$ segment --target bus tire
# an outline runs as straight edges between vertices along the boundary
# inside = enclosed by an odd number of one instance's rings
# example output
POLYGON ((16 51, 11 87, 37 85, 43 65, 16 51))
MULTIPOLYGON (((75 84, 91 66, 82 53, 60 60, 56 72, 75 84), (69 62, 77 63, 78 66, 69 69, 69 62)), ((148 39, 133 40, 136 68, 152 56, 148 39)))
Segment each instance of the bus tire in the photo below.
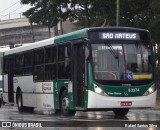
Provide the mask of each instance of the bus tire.
POLYGON ((127 115, 129 111, 129 108, 115 108, 117 109, 113 109, 113 111, 115 115, 115 116, 119 117, 123 117, 127 115))
POLYGON ((69 110, 69 106, 68 95, 67 90, 64 90, 62 93, 60 102, 61 114, 65 116, 74 116, 76 112, 77 111, 72 110, 69 110))
POLYGON ((34 107, 24 107, 27 112, 33 113, 34 111, 34 107))
POLYGON ((58 116, 61 114, 61 110, 57 109, 56 108, 54 114, 58 116))
POLYGON ((20 112, 24 111, 25 107, 24 109, 23 102, 21 89, 19 92, 18 90, 17 99, 17 105, 19 112, 20 112))

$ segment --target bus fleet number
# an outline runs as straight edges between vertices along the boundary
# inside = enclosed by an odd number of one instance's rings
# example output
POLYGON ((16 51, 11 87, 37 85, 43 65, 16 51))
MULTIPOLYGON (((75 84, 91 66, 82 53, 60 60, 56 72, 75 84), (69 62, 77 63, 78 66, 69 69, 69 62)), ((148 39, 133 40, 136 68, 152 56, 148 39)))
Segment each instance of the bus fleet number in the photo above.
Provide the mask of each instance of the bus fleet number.
POLYGON ((139 92, 140 91, 139 88, 130 88, 129 87, 128 92, 134 93, 135 92, 139 92))

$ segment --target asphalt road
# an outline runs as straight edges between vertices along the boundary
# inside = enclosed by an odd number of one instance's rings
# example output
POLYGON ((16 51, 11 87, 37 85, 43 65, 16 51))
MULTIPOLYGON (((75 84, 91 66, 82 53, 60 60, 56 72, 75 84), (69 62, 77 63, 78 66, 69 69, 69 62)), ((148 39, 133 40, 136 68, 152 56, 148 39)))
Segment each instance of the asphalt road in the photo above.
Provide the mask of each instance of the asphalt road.
POLYGON ((75 116, 73 117, 67 117, 54 115, 52 110, 47 110, 37 109, 36 108, 34 113, 25 112, 21 113, 19 113, 16 106, 6 105, 1 107, 0 110, 0 121, 1 121, 0 125, 3 129, 7 130, 8 129, 32 129, 36 130, 53 129, 57 130, 61 129, 68 130, 74 129, 79 130, 85 129, 86 130, 94 129, 95 130, 109 130, 113 128, 114 126, 114 130, 125 129, 131 129, 131 130, 136 127, 136 129, 141 128, 151 130, 160 130, 160 111, 149 110, 145 109, 130 110, 126 117, 115 117, 113 112, 110 111, 106 112, 77 112, 75 116))

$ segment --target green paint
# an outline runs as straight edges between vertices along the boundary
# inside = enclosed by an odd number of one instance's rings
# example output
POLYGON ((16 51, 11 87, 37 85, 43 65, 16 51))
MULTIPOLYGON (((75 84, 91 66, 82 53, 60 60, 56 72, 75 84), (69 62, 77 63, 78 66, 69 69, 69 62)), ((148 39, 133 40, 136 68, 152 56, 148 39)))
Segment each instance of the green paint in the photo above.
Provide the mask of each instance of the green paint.
POLYGON ((93 77, 92 70, 92 66, 90 62, 88 62, 88 89, 94 91, 93 84, 93 77))
MULTIPOLYGON (((68 84, 72 81, 56 81, 58 82, 54 82, 54 103, 55 109, 60 109, 60 97, 61 97, 60 93, 62 89, 66 89, 68 91, 68 84)), ((73 92, 68 92, 69 103, 69 106, 72 111, 74 109, 73 98, 73 92)))
POLYGON ((55 37, 54 43, 62 43, 63 42, 72 40, 77 39, 84 38, 88 37, 88 28, 87 28, 80 30, 69 33, 55 37))
POLYGON ((87 109, 88 105, 88 88, 86 88, 86 90, 84 92, 84 109, 87 109))

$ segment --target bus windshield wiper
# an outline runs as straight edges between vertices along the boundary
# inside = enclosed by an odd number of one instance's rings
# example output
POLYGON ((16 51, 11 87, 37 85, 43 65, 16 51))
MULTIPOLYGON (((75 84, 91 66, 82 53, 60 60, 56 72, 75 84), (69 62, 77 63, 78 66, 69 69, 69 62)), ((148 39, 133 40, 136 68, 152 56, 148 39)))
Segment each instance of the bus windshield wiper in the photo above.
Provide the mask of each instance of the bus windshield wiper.
POLYGON ((108 43, 105 43, 105 45, 109 47, 109 50, 111 54, 116 58, 114 59, 118 59, 118 51, 119 50, 115 51, 112 45, 108 43))
POLYGON ((140 52, 141 58, 142 68, 142 72, 144 72, 144 59, 143 55, 142 46, 141 44, 138 45, 140 52))

